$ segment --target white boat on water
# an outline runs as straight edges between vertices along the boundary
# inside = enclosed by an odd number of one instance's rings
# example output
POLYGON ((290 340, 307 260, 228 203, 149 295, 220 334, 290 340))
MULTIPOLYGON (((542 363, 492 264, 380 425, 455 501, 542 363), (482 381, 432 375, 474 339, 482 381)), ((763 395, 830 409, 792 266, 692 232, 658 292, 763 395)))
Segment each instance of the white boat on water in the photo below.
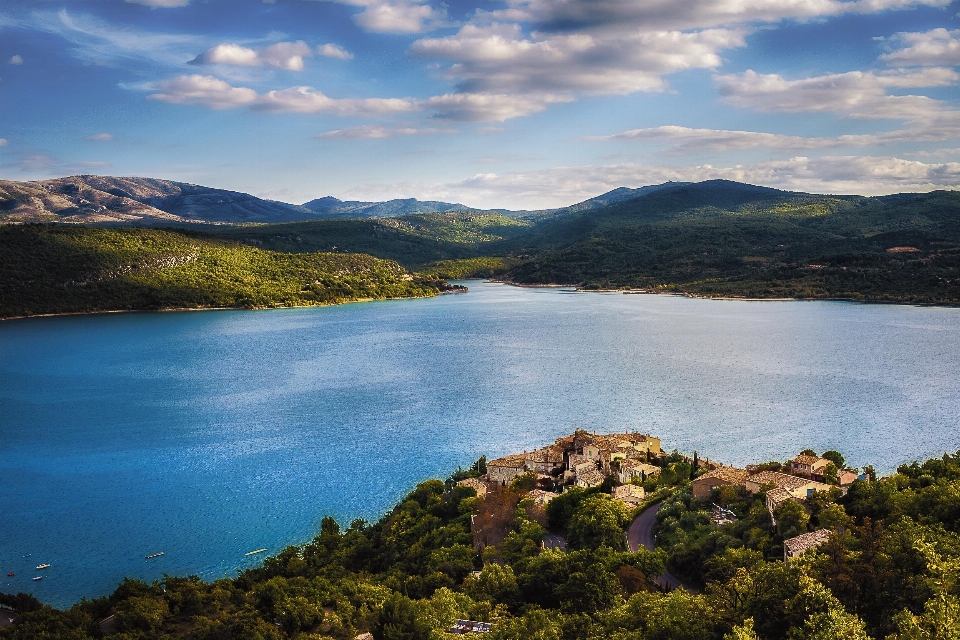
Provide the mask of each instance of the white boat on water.
POLYGON ((42 580, 43 576, 38 576, 33 578, 33 581, 37 581, 42 580))
POLYGON ((39 564, 36 568, 37 570, 41 570, 49 568, 51 566, 48 562, 43 564, 39 564))

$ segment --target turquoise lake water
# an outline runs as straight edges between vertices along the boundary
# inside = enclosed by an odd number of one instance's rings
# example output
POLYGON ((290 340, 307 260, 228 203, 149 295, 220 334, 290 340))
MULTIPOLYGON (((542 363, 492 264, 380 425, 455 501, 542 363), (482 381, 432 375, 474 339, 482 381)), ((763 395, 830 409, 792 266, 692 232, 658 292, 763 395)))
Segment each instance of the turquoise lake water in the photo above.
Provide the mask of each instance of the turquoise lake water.
POLYGON ((125 575, 152 581, 166 574, 220 578, 263 560, 243 553, 266 546, 271 553, 313 537, 326 513, 346 525, 356 517, 375 520, 422 479, 441 477, 481 456, 528 450, 581 427, 599 431, 639 430, 661 436, 665 446, 734 464, 791 457, 803 448, 840 449, 852 465, 872 464, 887 473, 903 462, 960 450, 960 309, 838 303, 709 301, 666 296, 582 293, 469 282, 470 293, 426 300, 392 301, 310 309, 122 314, 31 319, 0 322, 0 592, 27 591, 56 606, 111 592, 125 575), (31 582, 40 562, 52 564, 41 582, 31 582), (147 561, 143 556, 162 551, 165 556, 147 561))

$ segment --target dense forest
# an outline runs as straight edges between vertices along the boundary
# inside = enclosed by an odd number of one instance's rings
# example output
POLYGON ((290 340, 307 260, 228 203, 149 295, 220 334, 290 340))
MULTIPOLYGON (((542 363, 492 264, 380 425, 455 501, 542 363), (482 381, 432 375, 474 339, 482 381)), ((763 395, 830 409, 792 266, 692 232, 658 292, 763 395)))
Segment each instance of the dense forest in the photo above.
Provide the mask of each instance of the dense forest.
POLYGON ((181 308, 249 308, 329 304, 369 299, 431 296, 450 287, 443 281, 412 275, 396 263, 366 255, 335 253, 281 253, 196 235, 140 228, 98 228, 43 225, 0 225, 0 317, 88 311, 181 308))
POLYGON ((623 531, 634 515, 608 494, 610 483, 589 489, 571 489, 542 507, 530 498, 531 477, 480 497, 455 481, 482 471, 483 460, 445 480, 424 481, 375 525, 357 519, 345 528, 328 516, 313 541, 286 550, 234 578, 206 583, 195 577, 169 577, 152 584, 127 579, 109 596, 82 601, 66 611, 53 610, 25 594, 0 596, 0 603, 21 612, 15 624, 0 631, 3 640, 189 638, 198 640, 239 639, 347 639, 368 631, 377 639, 440 640, 458 617, 493 622, 490 640, 928 640, 960 638, 960 454, 902 466, 893 476, 873 482, 856 480, 845 495, 838 491, 817 493, 804 503, 789 501, 778 509, 778 527, 772 527, 762 492, 753 496, 731 487, 718 488, 707 500, 694 500, 690 491, 691 466, 679 454, 662 459, 663 473, 645 480, 647 490, 664 501, 658 515, 658 550, 628 552, 623 531), (832 532, 827 543, 786 564, 782 558, 782 539, 818 527, 832 532), (667 567, 682 576, 691 586, 663 593, 653 581, 667 567), (548 530, 567 536, 567 551, 546 549, 540 544, 548 530), (717 525, 709 516, 716 504, 736 514, 735 521, 717 525))

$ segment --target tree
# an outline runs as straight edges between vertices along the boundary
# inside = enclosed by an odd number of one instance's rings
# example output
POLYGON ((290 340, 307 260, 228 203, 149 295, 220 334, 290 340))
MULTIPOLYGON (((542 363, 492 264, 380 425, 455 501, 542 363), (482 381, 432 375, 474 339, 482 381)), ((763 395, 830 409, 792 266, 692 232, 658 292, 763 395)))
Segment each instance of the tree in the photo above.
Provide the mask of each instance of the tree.
POLYGON ((818 515, 819 526, 824 528, 833 529, 839 529, 846 528, 850 525, 851 519, 847 514, 843 507, 835 503, 833 503, 822 509, 818 515))
POLYGON ((838 470, 844 468, 845 464, 844 456, 840 452, 833 450, 828 450, 823 453, 821 457, 831 461, 835 465, 838 470))
POLYGON ((753 618, 747 618, 742 625, 738 625, 733 628, 730 633, 724 636, 724 640, 760 640, 755 631, 754 630, 754 622, 753 618))
POLYGON ((807 526, 809 522, 809 515, 803 505, 797 501, 793 500, 786 500, 775 509, 774 513, 779 531, 784 538, 789 538, 798 535, 807 531, 807 526))
POLYGON ((836 486, 839 485, 839 472, 837 466, 832 462, 828 462, 823 469, 822 474, 826 483, 836 486))
POLYGON ((383 603, 371 632, 376 640, 430 640, 432 629, 418 614, 416 604, 408 598, 395 592, 383 603))
POLYGON ((567 541, 573 549, 596 549, 603 545, 615 550, 626 550, 626 541, 624 528, 628 521, 629 515, 624 505, 604 494, 598 494, 584 499, 570 519, 567 541))
POLYGON ((697 450, 694 451, 692 466, 690 474, 690 479, 693 480, 697 474, 699 463, 697 450))

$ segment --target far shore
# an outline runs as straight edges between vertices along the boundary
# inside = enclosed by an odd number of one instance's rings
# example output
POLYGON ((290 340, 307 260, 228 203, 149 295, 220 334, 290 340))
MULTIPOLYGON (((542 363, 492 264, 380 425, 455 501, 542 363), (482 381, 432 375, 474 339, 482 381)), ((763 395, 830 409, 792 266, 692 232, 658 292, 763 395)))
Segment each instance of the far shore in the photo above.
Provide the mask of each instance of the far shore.
POLYGON ((522 288, 565 288, 572 289, 578 293, 616 293, 638 295, 663 295, 705 300, 755 302, 784 302, 788 301, 809 302, 843 302, 865 304, 885 304, 909 306, 960 308, 960 302, 939 302, 905 301, 874 299, 864 299, 833 297, 810 297, 806 298, 788 297, 757 297, 708 295, 689 292, 646 289, 620 288, 586 289, 573 284, 559 284, 555 283, 541 284, 520 283, 492 278, 486 281, 522 288))

